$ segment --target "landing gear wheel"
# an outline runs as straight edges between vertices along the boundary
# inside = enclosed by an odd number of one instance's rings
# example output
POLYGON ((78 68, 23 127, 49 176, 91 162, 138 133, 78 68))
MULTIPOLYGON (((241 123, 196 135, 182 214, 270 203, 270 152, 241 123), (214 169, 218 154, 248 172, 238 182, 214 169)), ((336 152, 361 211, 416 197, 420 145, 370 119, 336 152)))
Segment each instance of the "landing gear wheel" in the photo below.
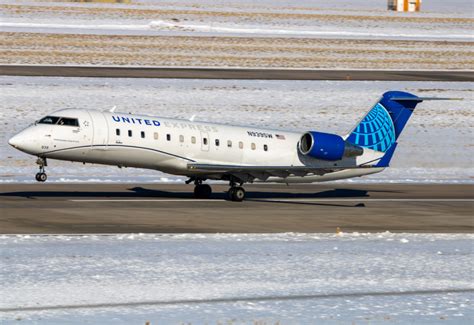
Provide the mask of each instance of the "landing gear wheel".
POLYGON ((38 172, 40 173, 37 173, 35 177, 38 182, 44 182, 47 180, 47 176, 46 173, 42 172, 38 172))
POLYGON ((194 189, 194 195, 196 198, 203 199, 207 199, 211 196, 212 192, 212 191, 211 187, 207 184, 197 184, 194 189))
POLYGON ((229 199, 233 201, 240 202, 244 200, 245 196, 245 190, 241 187, 232 187, 229 189, 228 196, 229 194, 229 199))
POLYGON ((44 158, 38 157, 37 161, 36 162, 39 166, 39 171, 35 176, 36 180, 39 182, 44 182, 47 180, 47 176, 45 172, 45 168, 43 167, 47 166, 47 162, 46 158, 44 158))

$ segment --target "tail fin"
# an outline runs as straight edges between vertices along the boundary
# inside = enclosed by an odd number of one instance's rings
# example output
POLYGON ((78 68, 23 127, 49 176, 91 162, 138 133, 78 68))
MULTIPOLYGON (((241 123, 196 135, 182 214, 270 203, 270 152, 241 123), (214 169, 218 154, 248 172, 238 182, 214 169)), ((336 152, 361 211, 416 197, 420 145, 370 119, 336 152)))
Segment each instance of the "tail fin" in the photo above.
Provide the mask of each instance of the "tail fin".
POLYGON ((395 150, 397 140, 404 128, 417 104, 424 100, 451 99, 449 98, 438 98, 418 97, 410 93, 398 91, 389 91, 384 93, 382 97, 353 130, 349 135, 346 140, 351 143, 358 146, 372 149, 376 151, 384 152, 385 156, 379 161, 378 167, 387 167, 395 150))
POLYGON ((401 133, 416 106, 421 100, 415 95, 408 93, 396 91, 385 92, 382 97, 354 129, 347 138, 349 142, 359 146, 372 149, 377 151, 386 152, 394 144, 401 133), (403 100, 398 100, 398 98, 403 98, 403 100))

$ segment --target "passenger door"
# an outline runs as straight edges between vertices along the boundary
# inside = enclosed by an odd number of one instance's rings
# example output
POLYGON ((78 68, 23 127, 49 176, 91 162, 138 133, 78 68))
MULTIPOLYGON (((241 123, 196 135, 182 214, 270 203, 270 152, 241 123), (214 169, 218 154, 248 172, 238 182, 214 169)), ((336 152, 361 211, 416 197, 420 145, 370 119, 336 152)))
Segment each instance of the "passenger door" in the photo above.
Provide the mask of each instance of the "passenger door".
POLYGON ((106 119, 103 113, 98 111, 89 111, 89 115, 91 116, 92 124, 92 146, 98 149, 107 149, 109 133, 108 128, 108 124, 106 119))

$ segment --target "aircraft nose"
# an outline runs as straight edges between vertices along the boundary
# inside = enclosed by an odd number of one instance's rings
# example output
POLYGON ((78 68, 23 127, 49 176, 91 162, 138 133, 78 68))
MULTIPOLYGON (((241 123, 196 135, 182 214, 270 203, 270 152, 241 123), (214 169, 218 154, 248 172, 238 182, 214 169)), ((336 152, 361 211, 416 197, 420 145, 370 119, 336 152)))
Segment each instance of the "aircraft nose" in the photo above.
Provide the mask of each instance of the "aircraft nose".
POLYGON ((15 148, 19 148, 20 146, 21 140, 20 142, 21 138, 19 135, 14 135, 16 136, 11 137, 8 142, 9 144, 10 145, 14 147, 15 148))
POLYGON ((16 149, 27 153, 33 154, 37 152, 38 150, 38 145, 36 140, 35 135, 30 129, 26 129, 10 138, 8 141, 9 144, 16 149))

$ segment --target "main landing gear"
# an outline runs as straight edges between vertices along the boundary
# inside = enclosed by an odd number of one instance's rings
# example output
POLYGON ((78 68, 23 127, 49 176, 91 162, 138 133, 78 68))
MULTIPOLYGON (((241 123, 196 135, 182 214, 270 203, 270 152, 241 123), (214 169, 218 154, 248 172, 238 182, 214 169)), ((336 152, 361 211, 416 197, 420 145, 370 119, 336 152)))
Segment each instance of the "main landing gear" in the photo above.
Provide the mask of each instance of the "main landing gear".
POLYGON ((231 201, 233 201, 240 202, 244 200, 245 196, 245 189, 239 186, 233 186, 229 189, 228 194, 228 196, 231 201))
MULTIPOLYGON (((203 184, 203 179, 194 178, 190 178, 186 183, 188 184, 194 181, 195 186, 194 191, 194 197, 200 199, 209 199, 212 193, 212 188, 207 184, 203 184)), ((239 187, 235 181, 230 181, 230 188, 228 192, 228 199, 232 201, 239 202, 243 201, 245 198, 245 191, 243 187, 241 182, 239 187)))
POLYGON ((231 179, 229 184, 230 186, 230 188, 228 192, 228 196, 229 200, 237 202, 240 202, 244 200, 245 196, 245 191, 243 187, 242 186, 243 182, 240 182, 240 186, 237 186, 235 180, 233 179, 231 179))
POLYGON ((46 158, 40 158, 42 157, 38 158, 36 162, 39 166, 39 171, 35 176, 36 180, 39 182, 45 182, 47 179, 47 175, 45 172, 45 168, 43 167, 47 166, 47 163, 46 158))
POLYGON ((200 180, 196 179, 194 183, 195 183, 194 194, 195 197, 201 199, 207 199, 211 196, 212 192, 212 191, 211 187, 207 184, 202 184, 202 180, 200 180))

